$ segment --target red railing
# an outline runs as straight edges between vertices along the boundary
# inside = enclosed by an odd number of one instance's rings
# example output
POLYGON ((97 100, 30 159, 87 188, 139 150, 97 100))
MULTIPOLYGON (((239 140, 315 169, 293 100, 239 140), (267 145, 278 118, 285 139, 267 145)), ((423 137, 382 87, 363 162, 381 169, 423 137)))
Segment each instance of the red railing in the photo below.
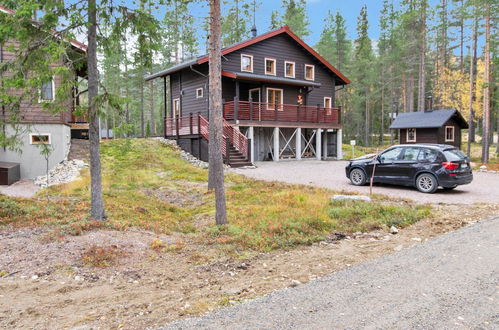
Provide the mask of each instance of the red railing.
POLYGON ((273 104, 260 102, 238 101, 232 101, 224 103, 224 119, 229 120, 271 121, 292 122, 325 123, 340 124, 341 118, 341 112, 340 108, 329 108, 310 106, 283 104, 273 104))

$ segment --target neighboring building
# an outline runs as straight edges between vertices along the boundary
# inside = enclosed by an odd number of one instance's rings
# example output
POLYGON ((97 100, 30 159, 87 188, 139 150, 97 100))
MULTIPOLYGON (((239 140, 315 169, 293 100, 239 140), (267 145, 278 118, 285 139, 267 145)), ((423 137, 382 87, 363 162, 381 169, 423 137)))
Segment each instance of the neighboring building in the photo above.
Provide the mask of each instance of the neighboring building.
MULTIPOLYGON (((342 135, 341 110, 335 105, 336 91, 350 82, 347 78, 286 27, 278 29, 222 49, 222 88, 224 124, 224 136, 231 143, 224 148, 224 156, 230 155, 229 162, 232 166, 244 165, 254 161, 269 160, 313 158, 322 159, 342 157, 341 142, 342 135)), ((202 159, 207 159, 207 122, 209 110, 208 99, 208 56, 205 55, 146 77, 146 81, 163 77, 165 89, 165 137, 176 138, 181 147, 202 159), (170 96, 167 101, 167 77, 169 77, 170 96), (167 112, 167 104, 171 111, 167 112)))
MULTIPOLYGON (((43 84, 36 95, 30 100, 26 100, 21 103, 20 114, 21 118, 16 130, 8 121, 9 116, 5 105, 0 104, 0 129, 8 136, 16 136, 20 143, 19 148, 21 152, 8 150, 8 148, 0 147, 0 161, 7 162, 20 163, 21 178, 33 178, 46 172, 46 158, 40 154, 40 144, 50 144, 53 151, 49 158, 49 167, 51 168, 67 158, 71 143, 71 134, 84 137, 88 132, 88 123, 80 121, 71 114, 79 103, 79 94, 75 89, 67 101, 67 111, 55 114, 43 110, 43 102, 52 102, 55 98, 56 89, 61 85, 61 77, 55 75, 52 80, 43 84)), ((83 61, 86 57, 86 45, 75 41, 68 41, 71 46, 73 61, 83 61)), ((7 62, 13 60, 15 54, 7 50, 9 45, 17 46, 15 40, 0 46, 0 62, 7 62)), ((74 71, 74 79, 86 77, 86 69, 74 71)), ((0 6, 0 13, 12 15, 13 11, 0 6)), ((63 62, 62 58, 59 63, 54 63, 53 66, 61 66, 63 62)))
POLYGON ((399 130, 399 139, 401 144, 422 143, 448 144, 461 148, 461 129, 468 129, 468 124, 459 111, 452 109, 446 110, 435 110, 420 112, 400 113, 389 128, 399 130))

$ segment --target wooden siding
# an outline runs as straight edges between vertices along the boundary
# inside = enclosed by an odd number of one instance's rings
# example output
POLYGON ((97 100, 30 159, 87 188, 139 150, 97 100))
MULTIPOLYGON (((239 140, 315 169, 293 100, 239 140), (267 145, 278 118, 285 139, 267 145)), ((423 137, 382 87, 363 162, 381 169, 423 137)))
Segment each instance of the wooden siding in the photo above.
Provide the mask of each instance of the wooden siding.
MULTIPOLYGON (((189 69, 187 69, 171 75, 172 100, 180 97, 181 105, 181 111, 180 116, 187 116, 191 113, 193 114, 200 113, 207 117, 208 113, 208 101, 209 97, 208 84, 208 78, 203 76, 200 74, 189 69), (199 88, 203 88, 203 98, 196 98, 196 90, 199 88)), ((207 76, 208 74, 208 65, 202 65, 195 68, 198 71, 207 76)))
POLYGON ((403 144, 426 143, 445 144, 452 145, 458 148, 461 148, 462 136, 461 129, 458 123, 453 119, 448 120, 444 126, 436 128, 416 128, 416 142, 407 142, 407 129, 400 129, 400 143, 403 144), (454 126, 454 142, 445 142, 445 126, 454 126))

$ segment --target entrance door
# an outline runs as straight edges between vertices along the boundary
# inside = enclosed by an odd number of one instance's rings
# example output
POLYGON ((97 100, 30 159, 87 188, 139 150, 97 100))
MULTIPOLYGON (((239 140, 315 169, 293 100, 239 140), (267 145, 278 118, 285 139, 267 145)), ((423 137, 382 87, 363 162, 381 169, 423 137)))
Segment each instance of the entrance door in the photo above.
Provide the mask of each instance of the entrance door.
POLYGON ((250 99, 254 102, 261 102, 260 89, 260 88, 249 89, 249 99, 250 99))

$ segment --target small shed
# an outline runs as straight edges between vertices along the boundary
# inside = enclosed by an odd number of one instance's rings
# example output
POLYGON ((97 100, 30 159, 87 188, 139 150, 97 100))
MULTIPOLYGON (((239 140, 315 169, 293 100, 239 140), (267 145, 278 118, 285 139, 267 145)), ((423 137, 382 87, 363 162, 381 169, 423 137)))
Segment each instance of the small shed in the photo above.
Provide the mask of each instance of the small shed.
POLYGON ((452 109, 446 109, 444 110, 431 110, 420 112, 403 113, 399 114, 390 127, 390 129, 399 129, 399 139, 401 144, 422 143, 448 144, 460 148, 461 144, 461 129, 468 129, 468 124, 459 111, 452 109))

